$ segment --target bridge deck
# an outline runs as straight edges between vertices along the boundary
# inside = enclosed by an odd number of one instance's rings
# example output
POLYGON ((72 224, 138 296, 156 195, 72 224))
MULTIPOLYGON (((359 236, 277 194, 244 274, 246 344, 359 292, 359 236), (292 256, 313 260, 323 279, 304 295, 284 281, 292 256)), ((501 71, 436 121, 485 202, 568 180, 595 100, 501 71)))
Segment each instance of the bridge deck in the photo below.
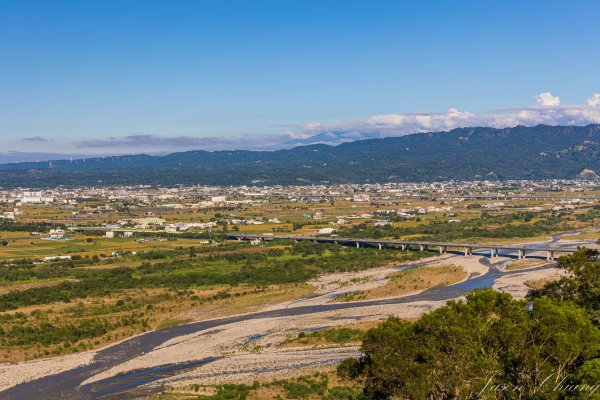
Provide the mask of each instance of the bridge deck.
POLYGON ((366 239, 338 237, 317 237, 294 235, 234 234, 229 234, 228 238, 247 240, 255 239, 268 240, 278 239, 304 241, 314 241, 324 243, 356 243, 376 246, 380 245, 394 245, 417 246, 470 249, 472 250, 485 249, 492 249, 532 251, 547 251, 559 253, 565 253, 574 252, 576 249, 551 246, 536 246, 518 245, 496 244, 463 243, 443 242, 412 241, 402 240, 366 239))

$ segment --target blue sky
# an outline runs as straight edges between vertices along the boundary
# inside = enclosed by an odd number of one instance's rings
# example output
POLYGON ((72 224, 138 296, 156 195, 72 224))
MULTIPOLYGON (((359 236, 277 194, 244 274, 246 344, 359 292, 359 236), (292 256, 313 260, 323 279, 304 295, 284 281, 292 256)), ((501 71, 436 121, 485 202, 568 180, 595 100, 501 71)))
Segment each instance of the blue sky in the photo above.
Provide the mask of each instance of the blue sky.
POLYGON ((346 132, 350 138, 363 130, 388 135, 473 124, 508 125, 517 120, 514 112, 530 112, 524 122, 600 122, 600 109, 591 95, 600 92, 600 45, 597 28, 599 1, 327 1, 149 1, 59 1, 0 1, 0 152, 52 152, 77 154, 174 151, 195 148, 267 148, 283 146, 288 139, 332 132, 346 132), (410 113, 439 119, 425 123, 410 113), (547 91, 561 103, 537 96, 547 91), (448 109, 457 109, 460 117, 448 117, 448 109), (497 113, 507 117, 498 122, 497 113))

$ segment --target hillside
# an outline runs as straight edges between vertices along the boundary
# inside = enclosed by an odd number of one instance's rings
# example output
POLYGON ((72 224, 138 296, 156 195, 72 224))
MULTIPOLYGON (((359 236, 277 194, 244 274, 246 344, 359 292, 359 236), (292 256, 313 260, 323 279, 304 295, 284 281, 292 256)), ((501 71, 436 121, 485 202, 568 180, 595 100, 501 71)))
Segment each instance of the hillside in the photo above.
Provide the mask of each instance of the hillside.
POLYGON ((0 164, 0 187, 26 186, 39 187, 66 185, 159 184, 214 184, 233 185, 257 183, 266 184, 293 184, 386 181, 431 181, 435 180, 576 178, 583 170, 600 171, 600 125, 576 126, 551 126, 540 125, 533 127, 519 126, 505 129, 483 128, 460 128, 448 132, 422 133, 405 136, 363 140, 342 144, 338 146, 310 145, 275 151, 189 151, 160 156, 143 155, 29 163, 0 164))

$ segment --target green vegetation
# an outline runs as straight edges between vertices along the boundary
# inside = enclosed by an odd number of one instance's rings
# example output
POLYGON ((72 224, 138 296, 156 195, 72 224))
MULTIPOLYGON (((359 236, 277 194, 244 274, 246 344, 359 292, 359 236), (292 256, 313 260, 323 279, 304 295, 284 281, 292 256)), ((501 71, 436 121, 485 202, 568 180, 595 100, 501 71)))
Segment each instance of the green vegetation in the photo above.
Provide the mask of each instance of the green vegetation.
POLYGON ((558 300, 564 302, 572 302, 585 309, 589 312, 596 325, 600 327, 600 252, 593 250, 584 248, 571 255, 559 258, 558 267, 565 270, 569 273, 557 281, 546 284, 543 288, 530 291, 529 296, 531 300, 541 297, 546 297, 558 300))
POLYGON ((311 332, 300 332, 294 342, 295 343, 306 345, 307 344, 329 343, 338 344, 352 342, 357 342, 362 340, 364 332, 358 329, 343 327, 338 327, 334 328, 328 328, 311 332))
POLYGON ((41 279, 67 277, 76 279, 63 282, 54 286, 34 288, 22 291, 13 291, 0 296, 0 311, 15 309, 24 306, 46 304, 58 301, 67 302, 79 298, 112 294, 121 290, 136 288, 167 288, 180 289, 216 285, 262 285, 304 282, 322 273, 359 271, 377 266, 389 261, 414 260, 427 254, 418 252, 400 253, 392 250, 386 251, 347 248, 331 244, 318 244, 303 242, 284 249, 272 249, 266 252, 211 255, 204 257, 186 258, 170 257, 170 252, 151 252, 138 255, 143 259, 160 261, 152 263, 144 262, 137 268, 122 267, 111 269, 76 269, 70 262, 56 263, 51 267, 30 264, 6 265, 2 267, 2 279, 8 281, 16 281, 34 278, 41 279))
POLYGON ((313 377, 301 377, 292 381, 286 380, 277 381, 274 383, 282 386, 288 399, 305 399, 312 395, 316 395, 322 398, 325 394, 328 384, 328 376, 317 374, 313 377))
MULTIPOLYGON (((210 395, 196 394, 198 395, 183 394, 176 392, 164 392, 158 399, 163 400, 179 399, 208 400, 244 400, 249 398, 258 399, 302 399, 345 400, 359 400, 362 392, 360 388, 347 386, 336 386, 332 384, 327 374, 318 372, 310 376, 303 376, 293 379, 284 379, 266 383, 256 382, 252 385, 236 384, 225 384, 216 386, 214 394, 210 395)), ((191 391, 197 393, 206 388, 199 385, 191 385, 191 391)))
POLYGON ((226 384, 218 386, 215 394, 210 396, 198 396, 197 399, 216 400, 245 400, 248 396, 251 390, 258 388, 258 382, 252 386, 243 385, 239 384, 226 384))
POLYGON ((564 217, 546 214, 545 216, 527 212, 493 216, 486 212, 482 212, 480 218, 466 220, 454 223, 450 223, 443 221, 434 221, 428 224, 423 224, 410 227, 396 227, 391 225, 376 227, 371 224, 363 223, 340 231, 340 236, 362 238, 400 238, 413 235, 419 235, 422 240, 443 241, 450 241, 471 238, 521 238, 534 237, 559 231, 571 230, 564 217))
POLYGON ((143 328, 148 328, 147 321, 142 318, 131 317, 127 317, 112 323, 106 318, 86 318, 80 319, 75 322, 60 326, 49 322, 47 314, 39 313, 39 318, 36 318, 36 325, 32 326, 25 315, 21 313, 14 314, 5 314, 0 317, 0 323, 8 327, 6 329, 0 326, 0 344, 3 346, 17 346, 40 345, 45 347, 54 344, 62 344, 65 348, 69 347, 82 340, 94 338, 105 334, 121 326, 133 327, 139 325, 143 328))
POLYGON ((363 357, 358 360, 348 359, 339 366, 338 374, 362 384, 365 399, 407 398, 412 399, 570 399, 597 398, 600 373, 600 329, 590 315, 597 316, 599 310, 600 264, 598 251, 582 249, 573 255, 561 258, 558 266, 572 272, 571 276, 530 293, 528 302, 515 300, 509 295, 486 289, 473 292, 463 301, 449 301, 446 306, 425 315, 413 323, 393 318, 366 333, 363 343, 363 357), (580 385, 576 390, 565 385, 580 385))
POLYGON ((339 301, 343 302, 372 299, 391 297, 428 289, 433 287, 446 286, 460 281, 467 278, 468 275, 463 268, 453 265, 439 265, 435 266, 423 266, 396 272, 389 275, 385 278, 390 279, 386 284, 362 291, 356 291, 345 293, 337 297, 334 301, 339 301))
POLYGON ((60 224, 44 222, 28 222, 30 223, 18 222, 7 219, 0 219, 0 231, 11 232, 47 232, 51 229, 66 229, 66 226, 64 224, 60 224))
POLYGON ((428 254, 417 252, 403 253, 391 250, 359 249, 334 245, 305 242, 285 245, 278 243, 269 248, 251 248, 242 244, 226 244, 218 254, 212 249, 183 247, 126 254, 117 258, 83 257, 46 264, 36 264, 33 260, 25 259, 0 262, 0 288, 6 288, 0 295, 0 341, 0 348, 5 350, 4 356, 17 357, 15 350, 31 349, 30 355, 51 355, 84 350, 98 345, 98 339, 110 340, 154 328, 168 327, 184 322, 178 315, 169 315, 169 309, 178 303, 195 308, 217 302, 240 300, 244 297, 255 297, 263 293, 267 296, 272 284, 291 289, 322 273, 357 271, 392 262, 415 260, 428 254), (22 312, 20 308, 32 306, 39 308, 22 312), (118 266, 125 263, 131 267, 118 266), (117 265, 111 263, 120 260, 117 265))

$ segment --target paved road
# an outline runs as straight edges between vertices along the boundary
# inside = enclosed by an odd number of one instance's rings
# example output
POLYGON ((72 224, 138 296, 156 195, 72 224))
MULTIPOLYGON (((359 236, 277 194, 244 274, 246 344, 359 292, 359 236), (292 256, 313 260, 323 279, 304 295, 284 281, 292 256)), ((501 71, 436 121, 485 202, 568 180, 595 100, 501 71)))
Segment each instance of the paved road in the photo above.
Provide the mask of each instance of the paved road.
MULTIPOLYGON (((109 347, 98 352, 91 363, 74 369, 21 384, 0 393, 0 399, 12 399, 16 400, 29 399, 122 399, 138 397, 148 388, 138 388, 144 384, 175 375, 198 366, 216 360, 212 359, 197 360, 191 363, 169 364, 155 368, 127 373, 88 385, 80 386, 83 381, 101 372, 149 351, 166 341, 179 336, 216 328, 223 325, 247 320, 299 315, 377 305, 400 304, 418 301, 447 300, 463 296, 474 289, 489 286, 502 275, 524 272, 517 270, 502 273, 487 257, 483 257, 478 261, 490 267, 488 273, 471 278, 465 281, 451 286, 434 288, 418 294, 398 298, 346 303, 336 303, 296 307, 254 313, 215 320, 199 322, 146 333, 109 347)), ((555 235, 550 242, 556 242, 560 237, 555 235)), ((551 267, 547 265, 533 270, 551 267)))

